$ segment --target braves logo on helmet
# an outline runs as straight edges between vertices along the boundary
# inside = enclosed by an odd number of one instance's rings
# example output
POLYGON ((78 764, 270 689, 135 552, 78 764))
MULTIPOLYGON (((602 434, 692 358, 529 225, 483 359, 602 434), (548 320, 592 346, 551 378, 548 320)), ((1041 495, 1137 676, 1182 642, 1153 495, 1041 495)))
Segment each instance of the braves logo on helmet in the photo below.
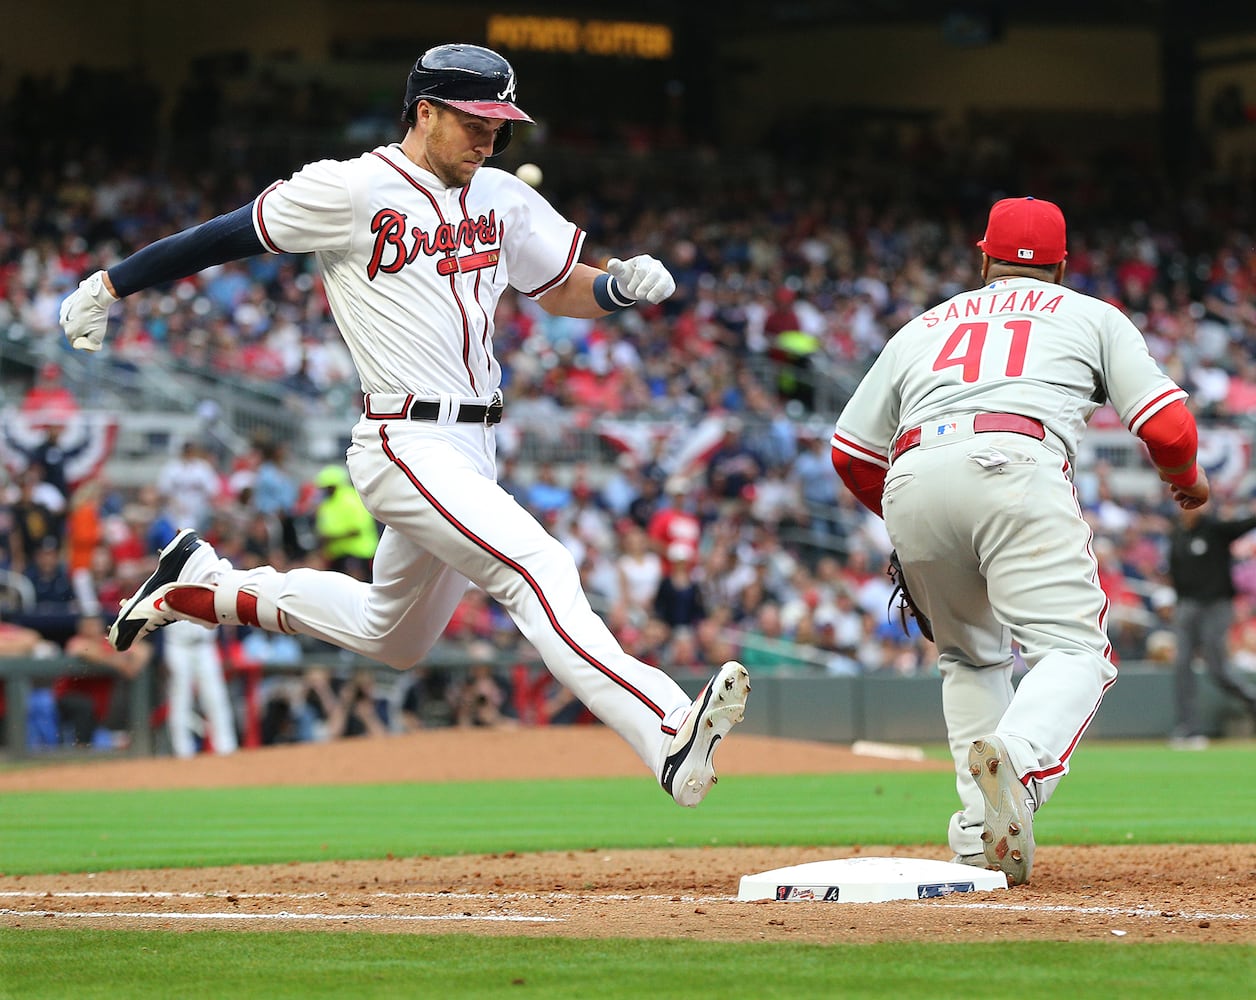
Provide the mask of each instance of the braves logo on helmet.
POLYGON ((501 153, 510 141, 513 122, 532 122, 531 118, 515 104, 516 76, 509 62, 493 50, 471 44, 444 44, 428 50, 418 59, 409 73, 403 107, 403 120, 408 126, 415 123, 415 107, 421 98, 436 102, 479 117, 506 121, 497 131, 493 155, 501 153))

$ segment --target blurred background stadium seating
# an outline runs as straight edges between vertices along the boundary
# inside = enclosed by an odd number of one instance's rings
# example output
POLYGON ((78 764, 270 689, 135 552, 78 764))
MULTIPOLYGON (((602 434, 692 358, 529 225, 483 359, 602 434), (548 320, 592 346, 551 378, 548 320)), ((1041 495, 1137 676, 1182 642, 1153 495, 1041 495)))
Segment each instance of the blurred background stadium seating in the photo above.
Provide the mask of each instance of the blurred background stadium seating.
MULTIPOLYGON (((623 16, 583 3, 224 2, 178 6, 137 0, 109 9, 73 0, 10 13, 0 56, 0 403, 4 413, 4 537, 31 491, 62 495, 48 525, 75 591, 61 618, 37 615, 27 581, 31 560, 5 545, 6 618, 34 625, 46 641, 64 642, 76 616, 112 608, 152 563, 151 532, 171 503, 156 484, 191 442, 220 477, 202 526, 237 560, 320 563, 311 529, 317 471, 342 459, 361 396, 309 259, 266 255, 126 299, 99 356, 68 351, 56 326, 59 301, 83 276, 170 232, 238 206, 311 159, 346 156, 400 138, 399 105, 407 67, 426 46, 453 39, 494 45, 515 63, 521 104, 539 123, 521 131, 499 165, 540 164, 545 196, 588 232, 588 260, 630 249, 655 253, 673 268, 680 289, 668 303, 598 321, 555 320, 513 294, 503 299, 495 339, 509 405, 499 439, 502 479, 576 552, 589 591, 629 650, 668 669, 685 670, 738 653, 764 674, 931 674, 931 646, 886 620, 885 532, 839 491, 827 460, 828 429, 885 338, 908 317, 977 280, 975 239, 995 197, 1032 193, 1058 201, 1070 219, 1070 285, 1120 304, 1146 332, 1153 354, 1191 392, 1220 505, 1248 506, 1256 406, 1256 8, 1252 4, 1101 0, 1022 10, 989 3, 831 2, 688 4, 641 2, 623 16), (675 602, 655 601, 672 563, 668 521, 679 512, 701 528, 688 573, 704 599, 700 617, 674 621, 675 602), (281 511, 259 509, 253 490, 259 465, 277 447, 298 499, 281 511), (76 555, 74 524, 96 522, 97 539, 76 555)), ((1164 541, 1170 512, 1138 444, 1106 409, 1098 415, 1079 464, 1078 491, 1096 531, 1117 654, 1127 661, 1164 662, 1166 635, 1164 541)), ((510 669, 532 660, 501 610, 472 595, 450 628, 449 662, 463 662, 471 638, 490 643, 511 718, 580 718, 542 678, 510 669)), ((1256 563, 1244 549, 1235 657, 1256 669, 1256 563)), ((223 636, 229 669, 247 663, 243 636, 223 636)), ((403 690, 383 696, 400 726, 403 690)))

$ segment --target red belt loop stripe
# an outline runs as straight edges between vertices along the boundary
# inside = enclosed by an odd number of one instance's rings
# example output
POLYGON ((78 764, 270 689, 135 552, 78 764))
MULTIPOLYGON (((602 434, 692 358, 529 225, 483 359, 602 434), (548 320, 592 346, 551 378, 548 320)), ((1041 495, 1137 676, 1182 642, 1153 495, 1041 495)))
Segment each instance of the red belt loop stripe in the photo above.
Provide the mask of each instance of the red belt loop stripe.
MULTIPOLYGON (((1003 432, 1013 433, 1031 437, 1041 441, 1045 439, 1045 429, 1043 424, 1035 419, 1016 414, 1004 413, 978 413, 973 417, 973 433, 1003 432)), ((922 440, 923 427, 917 426, 906 431, 895 440, 891 453, 891 462, 898 459, 902 454, 920 445, 922 440)))

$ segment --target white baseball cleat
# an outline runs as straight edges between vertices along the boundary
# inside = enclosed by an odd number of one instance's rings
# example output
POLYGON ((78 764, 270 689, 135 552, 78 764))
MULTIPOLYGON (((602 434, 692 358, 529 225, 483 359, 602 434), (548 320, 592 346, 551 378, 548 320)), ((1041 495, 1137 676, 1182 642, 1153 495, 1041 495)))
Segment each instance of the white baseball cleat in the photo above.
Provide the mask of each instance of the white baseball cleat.
POLYGON ((163 596, 180 578, 190 562, 197 568, 208 558, 211 562, 216 560, 216 555, 210 545, 201 540, 193 529, 182 529, 161 551, 156 568, 136 593, 124 603, 118 616, 109 629, 108 638, 113 647, 120 651, 128 649, 135 641, 176 620, 178 616, 164 606, 163 596))
POLYGON ((988 868, 988 863, 984 853, 985 852, 972 854, 956 854, 951 858, 951 863, 983 868, 988 868))
POLYGON ((994 735, 973 742, 969 752, 969 769, 984 798, 985 810, 982 838, 985 859, 988 867, 1004 871, 1011 884, 1024 884, 1029 881, 1034 851, 1033 824, 1034 802, 1032 796, 1020 781, 1011 764, 1003 741, 994 735))
POLYGON ((679 805, 690 807, 697 806, 717 780, 713 764, 713 755, 718 744, 734 725, 742 721, 750 685, 749 675, 745 667, 734 660, 724 664, 698 695, 672 741, 671 748, 662 768, 660 783, 679 805))

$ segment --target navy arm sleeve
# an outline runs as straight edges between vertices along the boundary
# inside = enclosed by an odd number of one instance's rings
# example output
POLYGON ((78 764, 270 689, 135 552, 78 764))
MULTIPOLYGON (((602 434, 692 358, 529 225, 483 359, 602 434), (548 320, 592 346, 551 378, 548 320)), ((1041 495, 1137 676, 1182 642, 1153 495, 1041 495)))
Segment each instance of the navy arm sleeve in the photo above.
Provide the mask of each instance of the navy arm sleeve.
POLYGON ((236 210, 150 244, 109 269, 108 276, 119 297, 166 282, 185 277, 211 266, 264 253, 265 248, 257 236, 252 223, 252 202, 236 210))

